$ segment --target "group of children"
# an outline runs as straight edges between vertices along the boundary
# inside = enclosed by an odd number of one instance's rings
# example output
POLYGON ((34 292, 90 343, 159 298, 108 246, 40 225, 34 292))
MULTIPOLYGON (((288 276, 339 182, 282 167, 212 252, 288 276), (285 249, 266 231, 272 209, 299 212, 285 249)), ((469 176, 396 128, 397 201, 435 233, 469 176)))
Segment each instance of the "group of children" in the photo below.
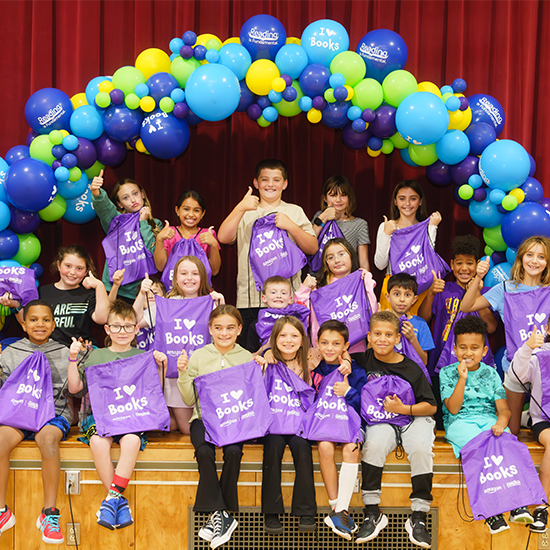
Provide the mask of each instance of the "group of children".
MULTIPOLYGON (((374 539, 389 522, 380 507, 383 466, 389 453, 402 446, 411 464, 411 515, 404 526, 412 543, 424 548, 432 547, 426 519, 432 502, 433 454, 436 422, 445 432, 458 458, 463 446, 484 429, 498 436, 508 427, 517 434, 526 391, 532 391, 531 412, 535 437, 547 449, 550 442, 550 420, 544 412, 548 344, 536 326, 513 351, 514 360, 502 386, 486 337, 497 329, 497 311, 508 330, 514 330, 514 294, 543 291, 550 285, 550 240, 531 236, 518 249, 510 281, 485 290, 482 283, 490 262, 481 258, 481 242, 471 235, 454 238, 450 266, 455 281, 447 282, 434 270, 429 288, 420 294, 416 276, 392 268, 391 256, 404 230, 426 222, 430 246, 434 247, 441 216, 437 211, 428 217, 422 188, 414 181, 401 182, 393 192, 390 215, 378 228, 374 264, 388 272, 380 295, 376 297, 368 257, 369 233, 366 221, 353 216, 357 202, 350 181, 342 176, 333 176, 324 184, 321 207, 311 222, 300 207, 281 200, 289 181, 283 162, 269 159, 258 164, 253 183, 260 196, 254 196, 252 186, 216 232, 199 226, 206 213, 205 201, 195 190, 180 194, 175 210, 180 222, 175 228, 154 218, 145 191, 136 181, 124 179, 115 186, 110 198, 104 193, 102 174, 91 182, 94 207, 107 234, 114 234, 113 221, 120 215, 134 216, 136 230, 130 239, 143 254, 130 260, 107 262, 100 282, 90 255, 79 244, 61 248, 51 268, 59 273, 59 282, 39 288, 40 298, 23 305, 8 292, 0 298, 0 303, 11 307, 28 336, 5 349, 0 356, 4 383, 21 362, 35 351, 43 351, 51 367, 56 416, 36 433, 0 424, 0 533, 15 525, 15 518, 6 505, 10 453, 22 439, 35 439, 43 458, 44 507, 36 523, 46 543, 63 543, 56 500, 60 466, 59 445, 80 413, 81 440, 90 445, 96 467, 107 494, 97 513, 97 523, 111 530, 134 523, 127 500, 123 497, 140 451, 148 442, 144 432, 102 438, 85 398, 79 412, 75 399, 87 395, 89 368, 152 350, 174 429, 190 435, 200 473, 194 510, 210 516, 198 534, 215 549, 229 540, 238 523, 228 512, 239 510, 237 489, 243 441, 224 446, 222 475, 218 478, 214 446, 208 439, 194 382, 196 377, 255 360, 261 368, 280 363, 318 393, 323 380, 337 369, 344 379, 330 390, 360 414, 362 389, 378 377, 398 377, 413 391, 405 401, 397 393, 385 395, 381 404, 389 417, 408 417, 404 428, 388 422, 363 423, 363 441, 317 441, 320 467, 332 511, 324 521, 337 535, 360 544, 374 539), (249 258, 255 221, 270 215, 301 252, 318 261, 319 268, 302 277, 300 269, 291 277, 267 276, 259 293, 249 258), (211 280, 221 269, 220 244, 237 243, 238 266, 236 307, 226 304, 223 296, 212 289, 211 280), (361 461, 365 520, 356 526, 348 512, 361 461), (144 271, 128 282, 128 274, 148 253, 157 270, 165 272, 161 280, 144 271), (105 325, 105 348, 98 349, 91 330, 93 322, 105 325), (113 442, 121 446, 121 456, 115 470, 109 454, 113 442), (338 473, 334 451, 341 442, 343 462, 338 473), (327 313, 329 291, 340 309, 327 313), (195 319, 174 317, 176 311, 195 312, 195 319)), ((315 531, 317 510, 313 477, 312 442, 296 434, 269 434, 259 441, 264 445, 262 503, 266 533, 283 534, 279 515, 284 512, 281 490, 281 465, 284 448, 290 446, 296 473, 291 512, 300 517, 298 531, 315 531)), ((534 532, 545 532, 548 512, 541 505, 531 514, 526 506, 510 512, 510 521, 527 523, 534 532)), ((550 451, 541 464, 540 477, 547 496, 550 492, 550 451)), ((492 535, 509 528, 501 514, 485 520, 492 535)))

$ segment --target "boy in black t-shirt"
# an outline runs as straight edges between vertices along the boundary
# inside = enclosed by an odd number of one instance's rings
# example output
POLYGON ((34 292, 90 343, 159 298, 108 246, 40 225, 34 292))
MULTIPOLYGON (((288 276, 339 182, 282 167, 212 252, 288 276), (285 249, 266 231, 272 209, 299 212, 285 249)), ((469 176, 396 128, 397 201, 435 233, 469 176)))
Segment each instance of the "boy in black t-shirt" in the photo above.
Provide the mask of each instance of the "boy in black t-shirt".
POLYGON ((413 544, 426 548, 431 548, 431 536, 426 527, 427 516, 432 500, 433 460, 432 451, 434 439, 434 422, 431 417, 437 410, 436 402, 430 386, 423 372, 415 362, 393 350, 400 338, 400 324, 398 319, 391 311, 383 311, 374 314, 371 318, 368 336, 369 346, 366 356, 366 368, 367 374, 395 375, 407 381, 412 387, 415 398, 414 403, 403 403, 397 395, 387 395, 384 400, 384 409, 388 412, 412 416, 413 422, 401 429, 386 423, 367 426, 362 454, 362 496, 365 507, 365 519, 357 535, 356 542, 360 544, 375 538, 388 523, 387 515, 380 511, 382 472, 388 454, 397 447, 399 437, 410 462, 411 472, 412 492, 410 496, 412 515, 406 522, 405 527, 413 544))

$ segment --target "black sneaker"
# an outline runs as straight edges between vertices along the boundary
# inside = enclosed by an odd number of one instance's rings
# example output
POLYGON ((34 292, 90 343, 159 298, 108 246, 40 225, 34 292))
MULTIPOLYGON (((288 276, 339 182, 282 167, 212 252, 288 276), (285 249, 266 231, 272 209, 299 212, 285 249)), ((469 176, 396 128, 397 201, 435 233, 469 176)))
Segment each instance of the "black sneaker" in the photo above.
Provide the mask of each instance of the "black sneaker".
POLYGON ((230 539, 233 532, 238 525, 238 522, 224 510, 217 513, 212 519, 214 527, 213 536, 210 546, 213 550, 214 549, 226 543, 230 539))
POLYGON ((379 511, 377 514, 376 512, 366 511, 365 518, 357 534, 355 541, 357 544, 361 544, 371 540, 377 537, 381 530, 385 528, 388 524, 388 519, 386 515, 379 511))
POLYGON ((431 536, 427 528, 427 512, 413 511, 412 516, 405 522, 405 528, 409 536, 410 542, 423 548, 431 548, 431 536))
POLYGON ((298 532, 311 532, 315 531, 317 527, 316 522, 315 516, 309 516, 301 516, 298 527, 298 532))
POLYGON ((539 507, 534 510, 533 515, 533 523, 528 526, 530 531, 537 533, 545 533, 547 524, 548 516, 548 512, 547 507, 539 507))
POLYGON ((283 534, 284 530, 279 518, 278 514, 264 514, 264 529, 266 533, 274 535, 278 535, 283 534))
POLYGON ((533 517, 529 511, 528 507, 520 507, 510 512, 509 521, 513 523, 530 524, 534 522, 533 517))
POLYGON ((500 514, 488 518, 485 521, 492 536, 510 529, 509 525, 506 522, 502 514, 500 514))
POLYGON ((213 520, 214 516, 219 515, 220 512, 216 511, 216 512, 211 513, 205 525, 200 529, 198 534, 201 539, 208 541, 206 542, 211 542, 213 538, 214 534, 214 522, 213 520))

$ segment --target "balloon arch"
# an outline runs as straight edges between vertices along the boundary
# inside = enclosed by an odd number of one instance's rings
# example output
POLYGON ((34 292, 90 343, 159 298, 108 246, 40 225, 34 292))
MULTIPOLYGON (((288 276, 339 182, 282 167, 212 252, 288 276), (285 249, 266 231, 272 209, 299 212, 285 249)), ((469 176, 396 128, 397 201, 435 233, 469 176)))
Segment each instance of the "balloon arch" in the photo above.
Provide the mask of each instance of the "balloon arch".
POLYGON ((85 91, 70 97, 58 88, 44 88, 34 93, 25 104, 25 117, 31 129, 26 144, 12 147, 0 161, 0 266, 32 266, 40 277, 42 269, 36 262, 42 247, 33 233, 41 222, 61 219, 80 225, 95 218, 88 182, 106 166, 120 165, 130 149, 162 159, 175 158, 186 150, 190 137, 189 126, 228 118, 235 112, 244 112, 264 128, 280 118, 306 115, 308 122, 342 130, 343 144, 354 150, 365 149, 370 156, 393 154, 396 149, 408 165, 425 167, 428 180, 437 187, 453 185, 454 199, 468 209, 473 222, 482 227, 486 253, 494 264, 485 282, 490 286, 508 277, 518 244, 534 233, 550 236, 550 199, 544 198, 542 185, 534 178, 535 161, 517 141, 497 139, 505 124, 505 113, 497 100, 486 94, 464 95, 468 84, 460 78, 441 88, 431 82, 419 82, 405 69, 408 55, 407 45, 397 33, 383 28, 368 32, 351 51, 348 33, 340 23, 326 19, 313 22, 304 29, 301 38, 287 37, 284 26, 273 16, 262 14, 245 21, 239 36, 222 42, 216 35, 187 32, 169 42, 170 55, 154 47, 139 53, 134 66, 122 66, 111 76, 96 76, 87 85, 85 91))

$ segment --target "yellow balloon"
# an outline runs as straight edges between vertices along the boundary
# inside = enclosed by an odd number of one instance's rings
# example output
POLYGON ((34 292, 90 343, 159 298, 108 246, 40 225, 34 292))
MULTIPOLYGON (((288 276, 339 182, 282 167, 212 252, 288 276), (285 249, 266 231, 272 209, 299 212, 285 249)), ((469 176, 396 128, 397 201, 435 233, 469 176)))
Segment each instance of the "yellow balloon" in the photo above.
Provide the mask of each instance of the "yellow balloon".
POLYGON ((136 141, 135 147, 138 152, 145 153, 146 151, 146 149, 141 139, 141 138, 136 141))
POLYGON ((272 85, 272 89, 276 92, 282 92, 284 91, 286 87, 286 83, 284 79, 282 78, 278 77, 273 80, 272 85))
POLYGON ((382 150, 374 151, 367 147, 367 153, 372 157, 377 157, 381 154, 382 150))
POLYGON ((112 89, 113 91, 114 87, 111 81, 107 80, 103 81, 99 84, 98 89, 100 92, 104 92, 109 93, 112 89))
POLYGON ((77 108, 81 106, 88 105, 88 104, 85 93, 81 92, 74 95, 71 99, 72 104, 74 109, 76 110, 77 108))
POLYGON ((301 45, 301 39, 296 37, 287 37, 286 44, 292 44, 301 45))
POLYGON ((314 124, 318 123, 322 120, 322 115, 321 111, 314 108, 313 108, 308 111, 307 116, 308 121, 314 124))
POLYGON ((280 71, 273 61, 265 59, 261 59, 252 63, 246 74, 245 80, 248 87, 252 93, 259 95, 267 95, 271 89, 272 83, 275 78, 280 77, 280 71))
POLYGON ((348 92, 348 96, 347 96, 346 100, 351 100, 353 97, 355 92, 354 91, 352 87, 348 85, 343 86, 346 88, 348 92))
POLYGON ((140 108, 145 112, 152 112, 155 108, 156 104, 155 100, 151 97, 150 96, 146 96, 140 99, 140 108))
POLYGON ((454 129, 458 130, 463 131, 470 125, 472 118, 472 114, 471 109, 469 106, 466 111, 457 111, 449 114, 450 123, 449 124, 448 129, 454 129))
POLYGON ((157 48, 149 48, 140 53, 137 58, 135 63, 135 67, 142 72, 146 80, 155 73, 162 72, 170 73, 171 65, 170 57, 163 51, 157 48))
POLYGON ((240 38, 238 37, 232 37, 230 38, 229 38, 223 42, 222 46, 224 46, 227 44, 233 43, 237 44, 241 44, 240 38))
POLYGON ((417 91, 422 91, 432 93, 437 96, 441 98, 441 93, 439 88, 433 83, 428 81, 420 82, 417 86, 417 91))
POLYGON ((221 47, 222 43, 220 39, 215 35, 213 34, 206 33, 198 36, 195 45, 201 45, 205 46, 206 42, 207 42, 211 39, 214 39, 218 41, 221 47))
POLYGON ((525 195, 524 191, 518 188, 511 190, 508 195, 515 197, 517 199, 517 203, 519 204, 524 201, 525 197, 525 195))
POLYGON ((60 130, 60 131, 63 135, 63 137, 65 137, 69 135, 69 132, 67 130, 63 129, 60 130))

